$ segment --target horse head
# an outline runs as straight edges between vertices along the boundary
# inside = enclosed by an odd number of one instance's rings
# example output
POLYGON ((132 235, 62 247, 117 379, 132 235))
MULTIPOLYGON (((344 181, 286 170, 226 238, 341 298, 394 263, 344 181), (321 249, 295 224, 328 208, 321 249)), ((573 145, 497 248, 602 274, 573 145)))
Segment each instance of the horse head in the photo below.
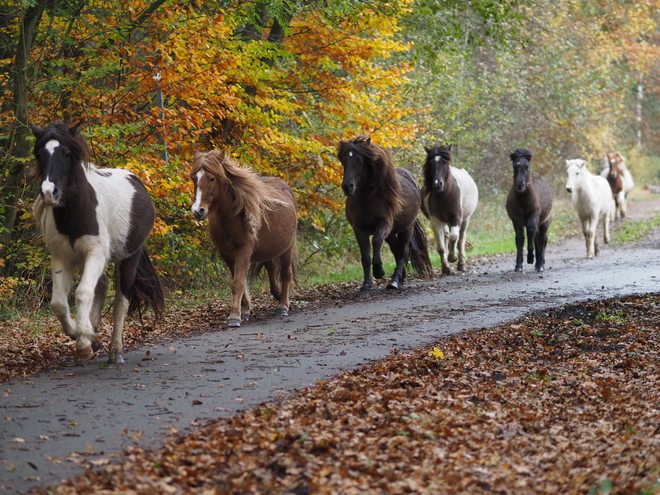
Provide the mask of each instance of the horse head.
POLYGON ((45 206, 58 206, 63 196, 75 182, 76 175, 82 172, 81 163, 87 163, 89 152, 84 140, 80 133, 81 123, 71 127, 61 123, 54 123, 44 128, 29 124, 36 139, 33 152, 37 162, 37 173, 40 183, 40 194, 45 206))
POLYGON ((618 152, 614 152, 610 153, 607 153, 607 160, 609 167, 608 179, 612 180, 616 180, 620 173, 620 169, 622 168, 622 164, 624 160, 622 155, 618 152))
POLYGON ((586 161, 582 159, 573 159, 569 160, 566 160, 567 180, 566 187, 567 192, 572 193, 577 183, 583 175, 583 173, 586 169, 586 161))
POLYGON ((190 177, 194 185, 194 194, 195 200, 191 208, 195 218, 199 221, 203 221, 208 216, 209 210, 209 206, 213 199, 216 186, 216 175, 212 172, 211 165, 217 162, 222 163, 224 156, 224 152, 214 150, 205 153, 195 152, 193 162, 190 171, 190 177))
POLYGON ((531 178, 530 163, 532 156, 532 152, 525 148, 518 148, 509 154, 512 162, 514 175, 514 188, 520 193, 524 193, 531 183, 531 178))
POLYGON ((344 168, 344 172, 342 184, 342 189, 346 196, 353 196, 362 182, 363 183, 370 173, 369 149, 371 148, 371 141, 369 137, 361 136, 350 141, 341 141, 339 145, 338 157, 344 168))
POLYGON ((433 188, 436 192, 443 192, 447 183, 450 171, 451 155, 451 145, 443 146, 431 147, 432 148, 424 147, 427 153, 427 157, 423 168, 425 185, 429 188, 433 188))

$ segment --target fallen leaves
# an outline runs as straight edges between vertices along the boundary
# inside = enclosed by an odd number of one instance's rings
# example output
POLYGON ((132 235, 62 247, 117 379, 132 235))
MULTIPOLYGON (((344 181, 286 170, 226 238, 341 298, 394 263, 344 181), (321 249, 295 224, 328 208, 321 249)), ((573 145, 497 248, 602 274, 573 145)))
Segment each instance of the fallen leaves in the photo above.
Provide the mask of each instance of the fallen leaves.
POLYGON ((100 465, 48 492, 63 494, 114 493, 427 493, 578 494, 592 493, 647 494, 660 493, 660 327, 660 304, 657 294, 568 306, 552 312, 533 315, 499 328, 474 330, 450 337, 432 347, 404 354, 394 352, 389 358, 336 377, 299 392, 296 397, 269 404, 215 422, 186 435, 174 434, 158 451, 148 451, 136 446, 127 450, 123 464, 100 465))

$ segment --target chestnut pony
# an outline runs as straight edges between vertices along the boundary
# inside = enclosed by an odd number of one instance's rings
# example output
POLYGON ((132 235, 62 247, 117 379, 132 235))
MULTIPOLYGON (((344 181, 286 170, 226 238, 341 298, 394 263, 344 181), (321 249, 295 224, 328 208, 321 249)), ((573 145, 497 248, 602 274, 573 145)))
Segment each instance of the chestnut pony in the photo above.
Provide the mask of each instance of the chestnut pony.
POLYGON ((208 217, 208 231, 213 243, 232 274, 232 307, 227 323, 229 327, 240 327, 240 321, 249 319, 251 303, 247 282, 248 271, 257 274, 263 266, 268 272, 271 293, 278 302, 277 311, 278 316, 287 316, 290 307, 289 294, 290 285, 294 275, 294 264, 296 252, 297 206, 293 191, 283 180, 273 177, 261 177, 254 171, 241 167, 237 161, 224 151, 214 150, 203 153, 196 152, 190 173, 195 189, 194 203, 191 209, 196 219, 201 221, 208 217))

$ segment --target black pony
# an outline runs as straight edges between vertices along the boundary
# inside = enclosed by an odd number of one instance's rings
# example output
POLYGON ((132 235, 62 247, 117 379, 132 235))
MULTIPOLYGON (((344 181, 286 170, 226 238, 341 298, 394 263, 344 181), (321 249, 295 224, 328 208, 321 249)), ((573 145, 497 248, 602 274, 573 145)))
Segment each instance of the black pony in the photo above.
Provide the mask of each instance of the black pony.
POLYGON ((381 248, 384 240, 388 243, 396 261, 396 267, 387 288, 398 289, 403 285, 405 274, 405 264, 409 258, 414 269, 422 275, 429 276, 432 272, 425 234, 417 217, 420 210, 421 200, 420 189, 411 173, 405 169, 394 167, 386 150, 371 143, 370 137, 360 136, 352 140, 339 142, 338 157, 344 168, 342 188, 346 196, 346 216, 354 231, 360 250, 364 276, 361 292, 366 294, 372 287, 371 268, 375 278, 382 278, 385 274, 381 258, 381 248), (372 261, 369 237, 372 236, 373 254, 372 261))
POLYGON ((531 173, 530 164, 532 154, 527 148, 518 148, 509 154, 513 167, 513 174, 514 182, 509 192, 506 202, 506 209, 514 227, 517 252, 515 272, 523 272, 523 251, 526 229, 527 235, 528 247, 527 264, 533 264, 536 256, 536 272, 543 272, 545 268, 545 253, 548 237, 548 231, 551 221, 553 198, 552 190, 545 178, 531 173))

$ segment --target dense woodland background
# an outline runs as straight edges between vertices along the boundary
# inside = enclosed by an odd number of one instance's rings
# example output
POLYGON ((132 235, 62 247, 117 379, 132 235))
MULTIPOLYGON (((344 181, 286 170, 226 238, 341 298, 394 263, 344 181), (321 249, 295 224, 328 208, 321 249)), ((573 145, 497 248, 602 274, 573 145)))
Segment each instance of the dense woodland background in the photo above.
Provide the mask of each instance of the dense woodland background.
POLYGON ((0 9, 0 300, 3 310, 30 301, 40 303, 48 296, 48 258, 31 213, 35 192, 29 122, 44 125, 58 119, 70 124, 81 121, 97 165, 128 168, 141 176, 155 200, 159 218, 148 246, 169 290, 182 291, 215 283, 224 270, 205 233, 189 212, 192 192, 187 170, 195 150, 226 148, 244 165, 283 178, 295 188, 299 204, 301 262, 312 265, 343 257, 355 242, 343 215, 342 170, 335 156, 338 142, 364 133, 391 151, 397 163, 419 176, 425 146, 451 142, 455 147, 455 165, 469 169, 479 186, 483 213, 499 211, 510 182, 509 152, 520 145, 533 149, 535 170, 550 176, 559 191, 565 180, 564 159, 582 157, 590 161, 593 172, 600 171, 605 151, 622 150, 639 186, 660 181, 660 0, 371 0, 274 0, 252 1, 216 0, 3 0, 0 9))

